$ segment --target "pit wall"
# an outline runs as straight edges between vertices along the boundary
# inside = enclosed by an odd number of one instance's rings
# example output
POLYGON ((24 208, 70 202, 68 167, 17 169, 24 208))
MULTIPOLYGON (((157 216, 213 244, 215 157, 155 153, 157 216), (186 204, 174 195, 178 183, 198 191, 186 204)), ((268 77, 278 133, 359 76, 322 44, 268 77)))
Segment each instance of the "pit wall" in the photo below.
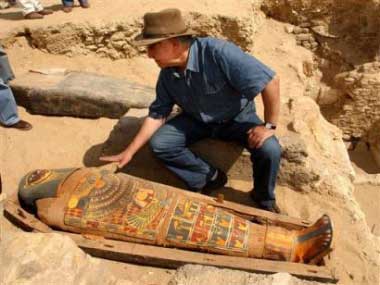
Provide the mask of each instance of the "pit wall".
MULTIPOLYGON (((68 23, 52 27, 40 28, 27 28, 16 36, 25 36, 31 46, 49 53, 69 56, 82 55, 93 53, 101 57, 105 57, 113 59, 132 58, 145 51, 145 49, 133 46, 133 40, 143 27, 140 19, 128 20, 130 21, 110 22, 97 24, 87 23, 68 23)), ((200 36, 213 36, 224 39, 228 39, 234 42, 246 51, 251 49, 253 45, 252 36, 263 22, 264 16, 261 12, 253 12, 249 17, 231 17, 217 14, 213 15, 206 15, 196 12, 185 14, 185 18, 189 26, 200 36)), ((11 45, 15 37, 11 36, 4 40, 5 47, 11 45)))
POLYGON ((375 128, 375 123, 380 120, 380 62, 374 62, 361 65, 351 71, 338 74, 335 79, 336 86, 341 90, 340 97, 337 103, 340 107, 338 112, 331 114, 329 120, 336 125, 343 131, 345 138, 353 140, 363 137, 367 142, 369 137, 372 137, 372 133, 375 128))
MULTIPOLYGON (((380 33, 380 17, 378 17, 380 10, 380 0, 347 0, 343 1, 339 0, 270 0, 263 1, 262 8, 266 15, 281 21, 290 23, 298 27, 294 31, 297 36, 297 42, 308 48, 310 43, 317 42, 318 46, 318 52, 325 57, 337 63, 355 64, 355 65, 373 61, 379 57, 380 33)), ((309 47, 314 48, 313 43, 309 47)))
POLYGON ((323 115, 332 123, 338 126, 343 132, 343 138, 348 141, 364 141, 368 143, 371 136, 371 145, 376 146, 378 142, 374 143, 372 132, 376 129, 374 125, 380 118, 380 29, 380 0, 348 0, 344 1, 336 0, 273 0, 263 1, 261 8, 267 16, 292 24, 286 31, 293 34, 298 44, 313 51, 321 76, 315 80, 319 84, 313 84, 305 95, 311 97, 321 106, 323 115))

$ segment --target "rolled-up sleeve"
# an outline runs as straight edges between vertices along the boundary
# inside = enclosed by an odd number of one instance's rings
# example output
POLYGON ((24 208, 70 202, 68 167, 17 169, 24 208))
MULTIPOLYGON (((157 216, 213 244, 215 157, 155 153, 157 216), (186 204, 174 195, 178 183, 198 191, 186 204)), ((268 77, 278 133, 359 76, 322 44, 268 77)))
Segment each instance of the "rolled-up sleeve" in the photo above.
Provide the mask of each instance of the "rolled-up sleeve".
POLYGON ((264 89, 267 84, 274 78, 275 74, 276 73, 253 56, 246 53, 234 44, 227 41, 217 52, 215 56, 219 63, 230 85, 235 89, 243 96, 250 100, 251 100, 264 89))
POLYGON ((174 103, 174 102, 167 89, 165 85, 164 75, 163 71, 161 71, 157 82, 156 89, 156 98, 152 103, 149 108, 149 112, 148 116, 154 119, 159 119, 169 117, 167 116, 171 113, 174 103))

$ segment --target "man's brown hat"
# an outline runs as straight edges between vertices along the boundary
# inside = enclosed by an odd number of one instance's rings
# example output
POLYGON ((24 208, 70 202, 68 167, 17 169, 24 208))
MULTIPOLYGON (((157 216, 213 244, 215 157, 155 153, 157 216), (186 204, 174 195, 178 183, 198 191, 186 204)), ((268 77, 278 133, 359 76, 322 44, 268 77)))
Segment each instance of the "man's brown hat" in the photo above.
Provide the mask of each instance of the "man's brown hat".
POLYGON ((135 38, 134 44, 137 46, 145 46, 149 45, 171 38, 182 36, 190 35, 194 35, 196 33, 187 27, 182 17, 181 12, 177 9, 167 9, 154 13, 146 13, 144 16, 144 27, 142 33, 135 38))

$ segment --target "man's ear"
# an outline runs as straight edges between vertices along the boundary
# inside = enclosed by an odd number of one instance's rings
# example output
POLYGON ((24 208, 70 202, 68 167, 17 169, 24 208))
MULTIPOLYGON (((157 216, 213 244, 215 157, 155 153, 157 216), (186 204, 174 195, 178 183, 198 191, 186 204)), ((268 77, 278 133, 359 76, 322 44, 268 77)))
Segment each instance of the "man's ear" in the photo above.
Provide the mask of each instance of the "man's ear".
POLYGON ((179 40, 176 38, 172 38, 171 41, 172 44, 174 49, 177 50, 179 50, 180 47, 182 47, 182 45, 180 41, 181 40, 179 40))

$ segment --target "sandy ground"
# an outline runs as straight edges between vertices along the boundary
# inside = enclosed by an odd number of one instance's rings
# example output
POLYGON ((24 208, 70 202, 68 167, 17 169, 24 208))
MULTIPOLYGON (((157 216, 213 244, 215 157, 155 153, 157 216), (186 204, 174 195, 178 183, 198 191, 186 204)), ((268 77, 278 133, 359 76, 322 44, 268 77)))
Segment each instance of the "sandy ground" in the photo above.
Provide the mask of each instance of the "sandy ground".
MULTIPOLYGON (((0 170, 3 180, 3 192, 9 195, 16 192, 19 179, 28 171, 38 168, 57 168, 83 166, 89 160, 96 161, 99 153, 90 150, 97 149, 107 140, 118 121, 104 118, 92 120, 67 117, 58 117, 34 115, 29 114, 23 108, 19 108, 20 116, 33 124, 34 128, 29 132, 21 132, 16 130, 0 128, 0 170)), ((127 60, 112 61, 91 55, 71 58, 47 54, 30 48, 21 37, 13 47, 7 51, 16 75, 20 76, 30 69, 57 68, 90 71, 113 76, 119 78, 125 78, 154 87, 158 70, 152 61, 144 57, 127 60)), ((83 20, 94 21, 102 19, 111 14, 115 20, 131 16, 141 15, 146 11, 175 5, 177 1, 137 1, 134 5, 125 7, 123 0, 108 1, 92 0, 93 7, 88 10, 77 8, 70 14, 65 14, 59 10, 58 1, 47 0, 43 2, 46 7, 51 7, 59 12, 42 20, 31 22, 23 20, 17 8, 0 11, 0 36, 28 25, 36 26, 83 20)), ((311 61, 311 52, 296 46, 293 38, 284 32, 284 26, 269 20, 255 39, 255 54, 261 59, 276 70, 282 79, 282 93, 303 91, 303 83, 299 76, 299 71, 302 67, 302 61, 311 61)), ((316 194, 305 195, 283 187, 278 187, 277 192, 279 204, 289 215, 307 219, 314 219, 325 210, 332 216, 338 229, 350 228, 351 218, 339 205, 340 201, 335 199, 326 199, 316 194)), ((169 270, 104 261, 118 277, 134 280, 138 284, 166 284, 173 272, 169 270)), ((366 215, 366 220, 375 235, 380 235, 379 203, 380 187, 368 185, 356 185, 355 198, 366 215)), ((345 239, 344 232, 338 233, 336 239, 338 249, 335 254, 339 256, 340 263, 330 267, 339 267, 344 276, 340 284, 361 284, 360 276, 364 273, 351 264, 357 264, 357 253, 362 251, 352 244, 352 248, 339 249, 339 240, 345 239)), ((373 165, 369 167, 370 157, 369 153, 351 153, 357 172, 380 173, 380 170, 373 165)), ((225 1, 219 8, 222 13, 244 13, 250 6, 250 1, 225 1)), ((191 1, 184 1, 181 5, 185 10, 208 11, 209 4, 215 6, 215 1, 208 0, 196 5, 191 1)), ((250 189, 250 183, 239 181, 230 181, 230 185, 244 193, 250 189)), ((147 110, 132 110, 127 115, 142 117, 146 115, 147 110)), ((235 198, 237 202, 244 202, 247 196, 242 195, 235 198)), ((12 226, 7 224, 7 228, 11 231, 12 226)))

